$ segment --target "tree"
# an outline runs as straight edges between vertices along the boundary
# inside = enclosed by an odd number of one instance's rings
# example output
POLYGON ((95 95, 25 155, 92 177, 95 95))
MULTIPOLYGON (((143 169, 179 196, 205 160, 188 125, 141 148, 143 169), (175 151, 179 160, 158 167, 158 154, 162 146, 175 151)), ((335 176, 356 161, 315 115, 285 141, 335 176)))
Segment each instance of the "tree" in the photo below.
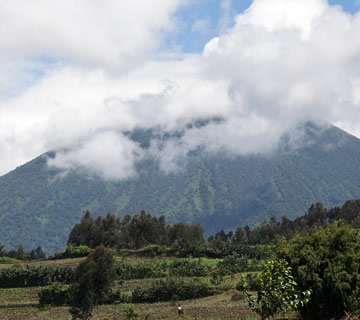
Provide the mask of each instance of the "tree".
POLYGON ((0 243, 0 257, 2 257, 6 255, 6 251, 4 245, 0 243))
POLYGON ((111 292, 111 286, 116 276, 114 265, 114 260, 112 251, 101 245, 91 251, 86 260, 77 267, 74 274, 73 282, 70 289, 70 307, 69 311, 72 315, 72 319, 91 319, 94 307, 102 303, 104 303, 111 292))
POLYGON ((291 273, 292 269, 285 260, 279 259, 281 260, 269 260, 265 265, 264 271, 260 273, 257 279, 257 286, 259 288, 255 297, 249 294, 247 290, 247 286, 245 280, 243 279, 243 285, 241 289, 246 292, 250 308, 257 313, 258 313, 262 320, 275 316, 277 314, 287 312, 291 310, 295 310, 304 305, 309 301, 310 291, 298 292, 296 288, 297 284, 294 279, 291 273))
POLYGON ((310 288, 312 291, 311 299, 308 304, 301 308, 301 312, 306 319, 341 319, 345 314, 345 312, 353 312, 360 311, 360 301, 359 297, 360 289, 360 231, 344 224, 343 220, 336 223, 302 236, 298 235, 291 242, 287 243, 285 241, 280 243, 277 250, 280 257, 288 261, 289 265, 293 267, 295 279, 301 289, 310 288))
POLYGON ((42 259, 46 258, 46 256, 41 247, 40 246, 35 249, 33 249, 30 253, 29 259, 31 260, 35 260, 42 259))

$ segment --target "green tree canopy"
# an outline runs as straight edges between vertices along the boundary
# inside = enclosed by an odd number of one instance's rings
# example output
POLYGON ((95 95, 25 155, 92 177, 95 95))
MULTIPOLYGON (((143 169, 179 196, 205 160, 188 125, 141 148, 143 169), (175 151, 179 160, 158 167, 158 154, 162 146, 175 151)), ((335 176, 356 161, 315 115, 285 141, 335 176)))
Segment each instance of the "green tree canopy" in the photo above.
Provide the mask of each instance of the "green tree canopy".
POLYGON ((280 257, 284 258, 293 269, 295 279, 302 290, 310 288, 312 290, 311 301, 300 310, 306 319, 340 319, 347 312, 360 311, 360 301, 359 297, 360 289, 360 232, 341 221, 336 223, 303 236, 298 235, 292 241, 288 242, 282 241, 279 245, 277 250, 280 257))
POLYGON ((72 285, 70 289, 71 298, 69 311, 72 315, 72 319, 91 319, 92 315, 92 311, 94 307, 104 302, 111 292, 111 286, 116 276, 114 265, 114 260, 112 251, 103 246, 99 246, 92 251, 91 251, 86 260, 83 262, 76 268, 72 285))

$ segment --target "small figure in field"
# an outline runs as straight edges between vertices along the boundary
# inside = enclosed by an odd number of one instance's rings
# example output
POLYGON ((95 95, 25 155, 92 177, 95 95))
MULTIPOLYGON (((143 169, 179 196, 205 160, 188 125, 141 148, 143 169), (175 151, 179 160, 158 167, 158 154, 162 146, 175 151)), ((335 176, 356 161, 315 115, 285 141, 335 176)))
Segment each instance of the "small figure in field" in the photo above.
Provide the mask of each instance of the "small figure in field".
POLYGON ((178 311, 178 316, 181 316, 183 314, 183 310, 180 304, 179 304, 177 309, 178 311))

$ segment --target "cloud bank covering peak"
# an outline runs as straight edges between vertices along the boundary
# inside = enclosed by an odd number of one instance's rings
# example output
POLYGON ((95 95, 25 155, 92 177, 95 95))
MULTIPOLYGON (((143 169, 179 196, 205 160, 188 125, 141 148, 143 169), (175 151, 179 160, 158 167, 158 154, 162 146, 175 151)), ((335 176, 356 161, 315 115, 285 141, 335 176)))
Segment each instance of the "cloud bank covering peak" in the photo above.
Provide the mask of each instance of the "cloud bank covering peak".
MULTIPOLYGON (((80 168, 109 179, 125 179, 136 175, 136 163, 150 157, 158 159, 162 169, 169 171, 176 169, 178 163, 186 154, 199 148, 211 154, 219 153, 233 155, 273 152, 281 136, 302 121, 317 120, 330 122, 360 137, 360 125, 356 122, 360 115, 360 13, 346 13, 340 6, 330 6, 326 0, 255 0, 248 9, 237 15, 231 27, 221 26, 218 36, 209 40, 201 53, 187 54, 165 45, 167 37, 181 28, 181 23, 175 15, 181 6, 189 5, 192 1, 170 0, 120 2, 115 0, 105 0, 100 5, 95 1, 45 1, 5 0, 0 5, 0 28, 6 36, 0 38, 0 147, 1 152, 0 173, 4 173, 48 150, 58 150, 57 155, 49 164, 65 170, 80 168), (164 141, 153 138, 149 148, 143 149, 125 133, 141 128, 164 132, 182 131, 182 138, 171 138, 164 141), (196 120, 221 119, 202 126, 187 126, 196 120)), ((224 22, 227 18, 231 1, 224 1, 224 22)))

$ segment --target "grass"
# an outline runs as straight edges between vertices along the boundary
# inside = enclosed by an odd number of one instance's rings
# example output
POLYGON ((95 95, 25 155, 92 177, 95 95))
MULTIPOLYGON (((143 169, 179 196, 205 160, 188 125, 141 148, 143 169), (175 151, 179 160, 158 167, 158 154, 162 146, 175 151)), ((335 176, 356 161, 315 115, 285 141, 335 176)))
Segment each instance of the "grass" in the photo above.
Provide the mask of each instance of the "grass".
POLYGON ((38 302, 38 298, 37 293, 39 289, 39 288, 35 287, 37 288, 29 287, 31 288, 16 288, 4 289, 0 289, 0 306, 1 308, 6 306, 13 305, 22 305, 37 304, 38 302))

